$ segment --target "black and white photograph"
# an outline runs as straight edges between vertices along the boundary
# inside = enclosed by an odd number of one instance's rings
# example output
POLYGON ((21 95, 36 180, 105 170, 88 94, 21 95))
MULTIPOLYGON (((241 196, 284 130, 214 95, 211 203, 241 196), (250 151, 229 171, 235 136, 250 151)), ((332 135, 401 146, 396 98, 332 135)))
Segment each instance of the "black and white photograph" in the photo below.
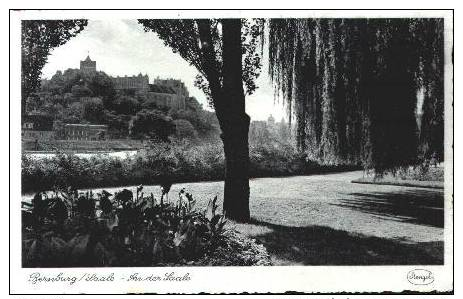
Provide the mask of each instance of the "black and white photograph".
POLYGON ((453 10, 415 11, 144 11, 14 10, 10 12, 10 106, 11 175, 10 212, 10 273, 16 272, 9 293, 29 294, 250 293, 423 293, 453 294, 453 10), (333 284, 341 275, 345 281, 333 284))

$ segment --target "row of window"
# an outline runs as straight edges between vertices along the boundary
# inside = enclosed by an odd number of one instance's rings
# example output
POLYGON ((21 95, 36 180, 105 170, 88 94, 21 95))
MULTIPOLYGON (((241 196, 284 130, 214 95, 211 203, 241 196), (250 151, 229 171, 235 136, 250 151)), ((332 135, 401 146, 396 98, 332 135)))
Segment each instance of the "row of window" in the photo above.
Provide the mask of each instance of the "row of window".
POLYGON ((65 131, 64 133, 65 135, 74 136, 87 136, 91 135, 104 134, 105 132, 104 130, 92 131, 77 131, 71 130, 73 131, 65 131))
POLYGON ((79 135, 81 136, 88 135, 88 132, 84 131, 78 131, 73 130, 65 132, 69 135, 76 136, 74 135, 79 136, 79 135))
POLYGON ((95 137, 87 137, 89 136, 81 137, 73 137, 67 136, 66 135, 65 140, 82 140, 91 141, 95 141, 98 139, 95 137))

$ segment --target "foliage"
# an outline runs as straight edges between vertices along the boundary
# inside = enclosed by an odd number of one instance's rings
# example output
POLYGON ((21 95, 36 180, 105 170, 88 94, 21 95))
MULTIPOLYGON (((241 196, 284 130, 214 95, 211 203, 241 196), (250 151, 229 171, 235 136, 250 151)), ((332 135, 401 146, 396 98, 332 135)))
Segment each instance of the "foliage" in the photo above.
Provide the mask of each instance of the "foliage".
MULTIPOLYGON (((102 155, 95 155, 90 158, 81 158, 75 155, 60 153, 52 157, 39 159, 30 157, 26 154, 22 156, 22 192, 51 190, 57 187, 63 188, 70 185, 79 188, 88 188, 135 185, 142 184, 146 185, 159 184, 165 177, 174 182, 224 180, 225 159, 223 149, 218 144, 209 144, 193 145, 189 142, 172 142, 170 143, 155 143, 149 148, 141 151, 136 155, 124 159, 102 155)), ((271 143, 250 145, 250 177, 257 177, 298 175, 358 169, 354 166, 344 165, 322 165, 310 160, 303 154, 298 153, 295 148, 287 144, 271 143)))
POLYGON ((59 119, 66 123, 77 124, 82 122, 83 118, 83 104, 79 102, 74 102, 70 104, 69 104, 66 109, 61 109, 63 110, 58 111, 59 119))
POLYGON ((192 124, 187 120, 182 119, 178 119, 174 121, 176 131, 175 136, 180 139, 187 139, 194 140, 196 139, 198 134, 192 124))
POLYGON ((189 105, 184 109, 173 109, 168 113, 173 119, 178 120, 185 120, 189 122, 194 128, 198 133, 199 137, 203 138, 210 134, 214 134, 219 135, 219 125, 216 117, 214 113, 202 109, 199 105, 194 105, 198 102, 193 97, 188 103, 189 105))
POLYGON ((118 114, 135 115, 140 109, 140 104, 138 100, 132 97, 127 96, 123 95, 119 95, 121 96, 117 96, 112 106, 115 112, 118 114))
POLYGON ((166 117, 171 117, 175 120, 179 119, 189 121, 197 132, 200 140, 218 138, 218 123, 214 113, 204 110, 195 98, 191 97, 185 100, 185 109, 176 109, 161 105, 153 98, 147 99, 145 94, 126 91, 115 91, 111 78, 103 72, 96 72, 88 73, 82 72, 78 69, 68 69, 63 73, 59 71, 49 80, 43 80, 40 91, 31 95, 27 102, 28 111, 33 111, 54 115, 55 120, 67 123, 86 123, 107 124, 111 138, 125 138, 129 136, 129 124, 133 117, 142 110, 162 113, 166 117))
POLYGON ((288 104, 290 117, 295 117, 299 148, 327 163, 338 163, 344 161, 356 163, 360 160, 365 167, 380 172, 407 165, 415 164, 437 151, 442 159, 443 146, 443 19, 270 19, 269 24, 269 70, 277 92, 281 92, 288 104), (419 134, 417 126, 418 111, 417 95, 422 92, 424 98, 422 124, 419 134))
MULTIPOLYGON (((211 43, 211 51, 210 60, 206 59, 205 49, 206 41, 201 36, 198 24, 199 20, 191 19, 159 20, 161 19, 139 19, 139 23, 143 25, 146 32, 154 31, 174 53, 177 53, 199 71, 195 81, 195 85, 202 90, 209 98, 211 106, 215 106, 212 101, 208 77, 207 73, 211 72, 216 72, 219 76, 220 71, 223 67, 223 62, 222 58, 223 52, 222 20, 218 19, 214 19, 206 20, 209 26, 211 43)), ((262 30, 263 19, 241 19, 242 33, 242 48, 243 56, 242 60, 243 76, 243 82, 246 89, 246 94, 252 94, 257 88, 255 81, 259 75, 262 66, 261 57, 261 53, 258 49, 261 44, 262 30)), ((224 80, 221 78, 216 78, 220 81, 224 80)))
POLYGON ((386 172, 374 178, 375 179, 383 179, 389 177, 402 180, 423 181, 439 181, 444 182, 444 168, 431 165, 429 160, 425 160, 425 161, 417 165, 411 166, 407 166, 401 167, 392 171, 386 172))
POLYGON ((90 77, 86 85, 92 90, 93 94, 101 98, 106 108, 111 106, 111 101, 113 101, 116 95, 116 93, 113 82, 109 76, 103 72, 95 72, 89 74, 90 77))
POLYGON ((132 117, 131 115, 119 114, 109 110, 104 110, 104 123, 108 125, 108 131, 112 139, 113 138, 123 138, 129 135, 129 124, 132 117))
POLYGON ((124 189, 113 195, 105 191, 96 195, 90 191, 83 193, 71 188, 64 190, 56 190, 52 196, 40 192, 35 195, 31 203, 24 202, 22 214, 23 234, 23 267, 91 267, 114 266, 158 266, 170 264, 180 264, 200 258, 213 251, 222 244, 225 223, 224 216, 216 213, 216 197, 210 200, 206 210, 202 212, 196 210, 193 196, 181 189, 175 202, 166 201, 163 197, 157 198, 152 194, 145 196, 143 192, 143 186, 138 186, 135 198, 131 190, 124 189))
POLYGON ((146 137, 154 139, 158 139, 162 141, 168 141, 168 136, 175 134, 175 125, 172 119, 161 112, 156 110, 141 110, 131 120, 129 128, 130 132, 130 136, 136 138, 144 138, 146 137))
POLYGON ((74 85, 73 87, 72 85, 71 92, 72 96, 76 98, 85 97, 89 97, 93 95, 93 92, 87 86, 83 85, 74 85))
POLYGON ((83 102, 83 113, 82 117, 86 120, 92 123, 101 123, 103 119, 104 115, 103 114, 104 108, 103 101, 99 98, 91 98, 84 101, 83 102))
POLYGON ((22 92, 22 107, 25 107, 25 101, 30 94, 37 90, 40 84, 40 78, 43 66, 46 64, 49 53, 54 48, 64 44, 71 38, 75 36, 82 31, 87 24, 87 20, 23 20, 21 31, 21 44, 22 80, 21 84, 22 92))

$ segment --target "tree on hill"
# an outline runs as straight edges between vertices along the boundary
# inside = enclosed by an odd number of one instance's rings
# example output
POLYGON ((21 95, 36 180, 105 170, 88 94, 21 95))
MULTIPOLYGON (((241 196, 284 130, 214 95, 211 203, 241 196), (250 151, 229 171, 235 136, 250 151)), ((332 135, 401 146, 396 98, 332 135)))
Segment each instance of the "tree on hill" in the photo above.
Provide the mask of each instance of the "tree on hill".
POLYGON ((101 71, 93 73, 90 78, 87 84, 90 89, 91 89, 95 96, 102 98, 105 107, 110 107, 115 99, 116 95, 116 91, 114 87, 114 84, 110 77, 105 73, 101 71))
POLYGON ((83 118, 82 119, 83 113, 83 107, 82 103, 78 102, 74 102, 69 105, 66 109, 61 110, 60 114, 56 118, 60 120, 65 123, 67 123, 78 124, 82 122, 83 118))
POLYGON ((130 122, 129 127, 130 136, 134 138, 140 139, 148 137, 148 138, 156 140, 164 141, 164 142, 169 140, 169 136, 175 134, 175 125, 172 119, 160 111, 156 110, 141 110, 134 116, 132 118, 130 122))
POLYGON ((76 98, 86 97, 90 97, 93 96, 93 93, 91 89, 84 85, 73 85, 71 89, 71 94, 76 98))
POLYGON ((124 95, 117 95, 115 99, 111 106, 112 106, 113 110, 118 114, 122 114, 133 115, 137 113, 140 109, 140 104, 138 100, 132 97, 124 95))
POLYGON ((82 115, 83 119, 84 119, 89 122, 98 124, 103 122, 104 120, 104 106, 102 100, 99 98, 91 98, 89 99, 88 99, 83 102, 82 115))
POLYGON ((175 119, 174 122, 176 130, 175 136, 180 139, 185 139, 194 140, 196 139, 198 134, 193 125, 188 120, 180 119, 175 119))
POLYGON ((52 49, 66 43, 70 38, 75 36, 82 31, 87 24, 87 20, 23 20, 21 26, 21 83, 22 113, 25 113, 25 102, 29 95, 37 90, 40 86, 40 79, 43 68, 47 61, 48 55, 52 49))
POLYGON ((205 136, 212 131, 216 130, 217 121, 215 121, 209 117, 210 112, 201 109, 197 110, 190 109, 187 105, 187 109, 174 109, 169 112, 170 116, 175 119, 183 119, 189 121, 194 127, 200 136, 205 136))
POLYGON ((248 95, 256 89, 254 82, 259 73, 261 65, 260 57, 257 49, 261 32, 260 20, 226 19, 187 19, 165 20, 139 19, 139 23, 144 26, 145 31, 153 31, 174 51, 196 68, 200 74, 196 82, 205 92, 209 97, 212 106, 215 110, 222 132, 221 137, 223 142, 226 163, 225 176, 224 199, 223 209, 227 217, 239 221, 250 221, 249 200, 249 153, 248 134, 250 119, 245 110, 245 88, 248 95))
POLYGON ((114 113, 114 111, 107 110, 105 109, 103 113, 104 115, 104 120, 101 122, 108 125, 108 131, 112 138, 124 138, 129 136, 129 125, 132 117, 131 115, 119 114, 114 113))
POLYGON ((110 77, 102 71, 90 73, 85 73, 78 69, 68 69, 63 72, 65 73, 57 72, 48 82, 48 84, 42 87, 42 91, 50 91, 51 88, 57 94, 74 93, 76 97, 87 96, 93 96, 102 98, 106 106, 110 106, 116 96, 116 92, 114 88, 114 85, 110 77), (72 92, 74 88, 76 92, 72 92))

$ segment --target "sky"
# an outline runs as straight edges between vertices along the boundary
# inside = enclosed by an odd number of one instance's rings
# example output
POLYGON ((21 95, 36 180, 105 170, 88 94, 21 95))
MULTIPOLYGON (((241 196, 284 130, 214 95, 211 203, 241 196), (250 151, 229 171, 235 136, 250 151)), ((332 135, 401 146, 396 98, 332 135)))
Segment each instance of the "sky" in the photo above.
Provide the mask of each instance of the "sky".
MULTIPOLYGON (((140 73, 149 75, 150 83, 155 77, 180 79, 186 84, 191 96, 195 96, 205 109, 209 106, 202 91, 194 86, 193 82, 197 73, 196 69, 176 54, 159 39, 155 33, 145 32, 140 24, 135 20, 90 20, 84 30, 65 44, 52 50, 47 62, 42 72, 42 78, 50 78, 59 70, 63 71, 69 68, 79 68, 80 60, 84 60, 88 54, 96 62, 98 71, 103 71, 111 76, 137 75, 140 73)), ((252 120, 265 120, 272 114, 277 121, 286 116, 285 109, 279 100, 275 99, 273 89, 268 75, 266 59, 264 59, 264 64, 261 75, 257 80, 258 88, 253 95, 246 97, 246 109, 252 120)))

